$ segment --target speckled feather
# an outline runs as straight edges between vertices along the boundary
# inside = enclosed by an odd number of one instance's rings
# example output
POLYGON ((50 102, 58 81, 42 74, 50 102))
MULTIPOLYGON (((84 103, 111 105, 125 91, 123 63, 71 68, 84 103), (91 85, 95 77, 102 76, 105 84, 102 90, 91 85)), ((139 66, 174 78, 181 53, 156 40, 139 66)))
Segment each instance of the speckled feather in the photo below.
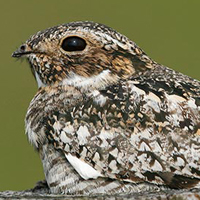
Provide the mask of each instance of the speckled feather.
POLYGON ((54 27, 38 33, 30 38, 25 44, 25 50, 21 48, 13 54, 17 57, 26 54, 30 62, 32 71, 38 83, 39 90, 31 102, 26 117, 26 130, 29 140, 39 152, 42 160, 46 179, 52 193, 82 194, 103 193, 136 192, 146 190, 155 190, 168 187, 177 189, 199 187, 200 175, 200 163, 199 159, 200 151, 200 82, 168 68, 158 64, 147 56, 137 45, 124 36, 106 26, 90 22, 75 22, 54 27), (87 42, 87 46, 83 51, 71 52, 64 52, 60 47, 62 40, 70 35, 81 37, 87 42))

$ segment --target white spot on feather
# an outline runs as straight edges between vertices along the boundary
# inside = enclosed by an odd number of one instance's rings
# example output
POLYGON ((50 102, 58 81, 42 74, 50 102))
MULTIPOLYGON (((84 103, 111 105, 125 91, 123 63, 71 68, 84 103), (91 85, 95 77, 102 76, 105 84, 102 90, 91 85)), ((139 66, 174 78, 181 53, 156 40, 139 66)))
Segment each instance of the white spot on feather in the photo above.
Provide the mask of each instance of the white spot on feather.
MULTIPOLYGON (((94 154, 93 161, 98 162, 100 160, 100 156, 98 152, 97 152, 94 154)), ((81 152, 81 154, 82 154, 82 153, 81 152)))
POLYGON ((197 105, 195 104, 195 100, 194 99, 190 99, 188 102, 188 106, 194 109, 197 109, 197 105))
POLYGON ((187 166, 182 169, 182 173, 188 175, 189 176, 193 176, 193 173, 192 175, 190 168, 189 170, 188 166, 187 166))
POLYGON ((178 155, 176 163, 177 166, 184 166, 185 165, 185 161, 180 157, 178 155))
POLYGON ((148 93, 147 98, 155 101, 155 102, 160 103, 161 101, 159 97, 158 96, 151 92, 149 92, 149 95, 148 93))
POLYGON ((101 147, 103 148, 108 146, 109 144, 107 139, 112 139, 117 136, 116 135, 114 128, 112 131, 112 129, 110 130, 105 130, 103 127, 98 137, 102 140, 102 142, 100 146, 101 147))
POLYGON ((154 152, 162 152, 162 149, 157 141, 153 141, 155 142, 151 143, 153 147, 154 148, 152 148, 154 152))
POLYGON ((134 92, 138 94, 139 95, 145 95, 145 91, 139 88, 134 85, 132 87, 132 92, 134 92))
POLYGON ((63 131, 62 130, 60 137, 61 141, 65 143, 70 143, 71 141, 72 140, 68 137, 67 136, 65 132, 63 131))
POLYGON ((162 171, 163 169, 160 163, 156 160, 155 159, 154 165, 150 168, 154 171, 162 171))
POLYGON ((140 145, 139 148, 140 151, 150 151, 151 150, 147 144, 143 141, 140 145))
POLYGON ((70 125, 66 125, 63 129, 63 131, 69 134, 73 134, 74 132, 74 127, 73 126, 69 124, 70 125))
POLYGON ((113 139, 115 137, 114 132, 115 134, 115 130, 105 130, 103 127, 99 135, 99 139, 100 138, 103 140, 109 139, 113 139))
POLYGON ((117 157, 118 156, 119 150, 116 148, 114 149, 113 150, 109 152, 112 156, 117 157))
POLYGON ((118 171, 117 163, 116 160, 112 160, 109 165, 109 168, 112 169, 113 172, 114 170, 115 174, 117 170, 118 171))
POLYGON ((60 122, 59 121, 55 121, 54 125, 53 123, 53 128, 55 129, 58 134, 59 134, 62 127, 61 126, 60 122))
POLYGON ((180 103, 186 101, 186 99, 180 96, 176 95, 168 95, 166 94, 167 99, 170 101, 180 103))
POLYGON ((152 129, 151 131, 152 128, 146 128, 146 129, 140 132, 141 137, 144 138, 149 139, 151 136, 150 132, 152 132, 152 129))
POLYGON ((85 126, 80 126, 77 132, 79 143, 79 145, 83 145, 88 142, 88 141, 87 137, 91 135, 90 134, 87 127, 85 126))
POLYGON ((83 161, 79 159, 75 156, 73 156, 70 154, 65 154, 66 157, 69 162, 79 174, 82 178, 86 180, 91 178, 94 179, 99 178, 97 177, 102 177, 102 174, 96 170, 88 164, 83 161))
POLYGON ((94 96, 94 101, 101 106, 102 106, 106 103, 107 97, 106 97, 101 94, 100 93, 99 91, 95 90, 92 92, 93 98, 94 96))

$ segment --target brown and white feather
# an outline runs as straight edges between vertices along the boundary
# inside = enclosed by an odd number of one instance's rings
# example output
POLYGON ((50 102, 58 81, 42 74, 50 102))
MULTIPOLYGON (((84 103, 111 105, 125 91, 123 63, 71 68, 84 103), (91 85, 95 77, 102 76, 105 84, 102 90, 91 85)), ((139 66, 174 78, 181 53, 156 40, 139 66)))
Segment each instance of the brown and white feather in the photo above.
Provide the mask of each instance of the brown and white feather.
POLYGON ((38 83, 39 90, 31 102, 26 117, 26 130, 29 140, 38 151, 41 157, 47 182, 52 193, 80 194, 134 192, 145 190, 155 190, 168 187, 177 189, 186 188, 200 187, 200 82, 157 63, 151 59, 132 41, 112 29, 100 24, 89 22, 75 22, 54 27, 38 33, 30 38, 25 44, 25 48, 19 50, 13 55, 17 56, 25 54, 30 62, 32 71, 38 83), (87 45, 83 51, 71 52, 65 52, 60 46, 65 37, 76 36, 84 39, 87 45))

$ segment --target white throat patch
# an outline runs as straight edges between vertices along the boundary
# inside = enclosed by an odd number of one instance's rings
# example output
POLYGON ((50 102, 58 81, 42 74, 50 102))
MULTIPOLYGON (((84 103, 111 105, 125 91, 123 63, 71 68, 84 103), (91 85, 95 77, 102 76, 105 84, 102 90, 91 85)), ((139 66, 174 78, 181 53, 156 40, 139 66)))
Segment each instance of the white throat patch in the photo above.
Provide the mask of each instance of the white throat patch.
POLYGON ((89 77, 84 77, 74 74, 70 76, 70 77, 63 80, 61 84, 64 85, 69 85, 86 89, 86 90, 92 88, 101 88, 107 85, 109 84, 107 83, 114 83, 118 79, 117 76, 113 76, 110 74, 110 70, 107 69, 107 70, 102 71, 101 73, 95 76, 89 77))

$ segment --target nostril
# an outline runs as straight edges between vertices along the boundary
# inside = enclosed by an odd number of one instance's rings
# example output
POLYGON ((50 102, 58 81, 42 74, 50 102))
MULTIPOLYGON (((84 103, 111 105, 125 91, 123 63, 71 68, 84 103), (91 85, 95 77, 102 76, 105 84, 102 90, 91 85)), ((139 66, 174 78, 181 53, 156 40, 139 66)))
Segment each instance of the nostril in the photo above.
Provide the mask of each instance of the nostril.
POLYGON ((21 45, 20 48, 20 49, 22 52, 25 51, 26 47, 25 45, 21 45))

